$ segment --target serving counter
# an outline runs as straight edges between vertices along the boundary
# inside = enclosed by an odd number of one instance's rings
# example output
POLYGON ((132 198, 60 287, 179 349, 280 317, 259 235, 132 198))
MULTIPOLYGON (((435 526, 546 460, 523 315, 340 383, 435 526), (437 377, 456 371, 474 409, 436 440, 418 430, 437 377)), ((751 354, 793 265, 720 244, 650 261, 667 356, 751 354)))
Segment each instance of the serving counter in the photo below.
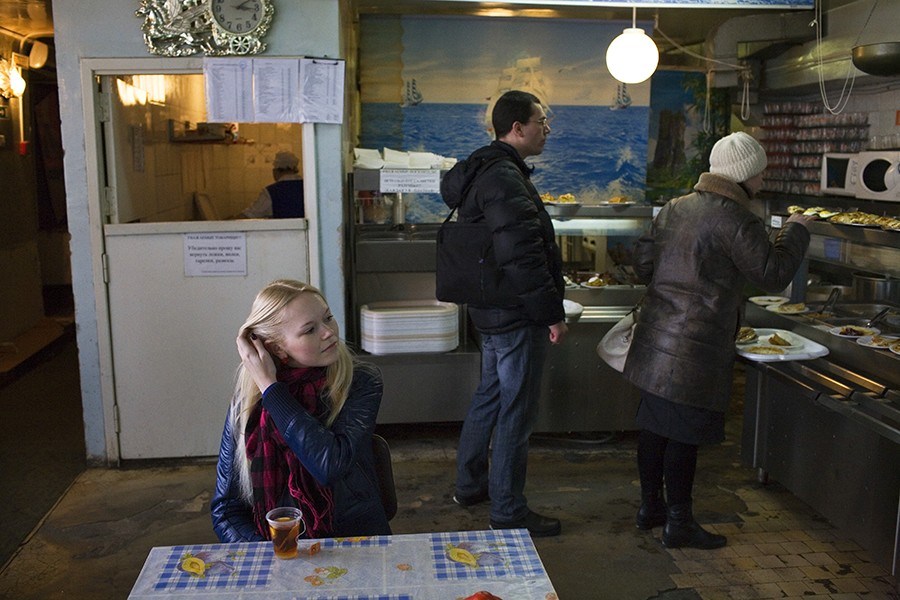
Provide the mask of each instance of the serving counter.
MULTIPOLYGON (((887 350, 865 347, 828 331, 836 323, 863 324, 884 305, 852 303, 835 305, 835 316, 829 323, 801 315, 787 316, 747 303, 744 321, 751 326, 783 329, 828 347, 827 357, 801 361, 757 362, 742 359, 747 364, 742 444, 742 460, 759 470, 760 481, 776 480, 836 525, 847 532, 878 561, 896 576, 900 567, 900 378, 900 356, 887 350)), ((900 333, 900 306, 896 314, 880 325, 884 334, 900 333)))
MULTIPOLYGON (((362 308, 383 302, 435 302, 436 236, 440 223, 361 223, 348 211, 350 223, 347 252, 348 260, 348 341, 360 351, 363 359, 379 366, 385 379, 385 396, 379 415, 379 423, 463 421, 480 378, 480 353, 477 333, 470 324, 465 306, 459 306, 459 346, 447 352, 362 353, 362 308)), ((585 306, 583 314, 569 325, 569 333, 563 343, 550 349, 543 379, 541 408, 535 428, 536 432, 573 432, 632 430, 638 392, 596 356, 595 348, 604 333, 636 304, 644 289, 632 285, 610 286, 590 289, 572 285, 565 297, 585 306)), ((647 228, 652 210, 651 206, 623 203, 585 206, 578 204, 546 206, 554 222, 567 273, 601 273, 615 267, 607 250, 608 240, 620 240, 624 247, 647 228)), ((347 206, 356 206, 363 191, 377 187, 378 177, 358 169, 349 183, 353 196, 347 206)))

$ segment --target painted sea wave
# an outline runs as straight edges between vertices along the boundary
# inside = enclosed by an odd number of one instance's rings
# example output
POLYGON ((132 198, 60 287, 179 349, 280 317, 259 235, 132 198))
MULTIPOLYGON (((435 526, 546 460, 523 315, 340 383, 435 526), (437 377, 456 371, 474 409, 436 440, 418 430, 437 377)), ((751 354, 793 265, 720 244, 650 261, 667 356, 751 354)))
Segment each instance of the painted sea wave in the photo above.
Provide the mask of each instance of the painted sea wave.
MULTIPOLYGON (((607 199, 612 196, 623 195, 638 199, 643 199, 646 174, 649 107, 634 106, 623 110, 611 110, 606 106, 553 106, 551 132, 543 153, 526 161, 536 168, 531 178, 539 191, 555 194, 572 193, 586 201, 607 199)), ((367 103, 362 106, 362 126, 360 146, 366 148, 431 152, 443 156, 461 159, 491 141, 483 127, 485 104, 421 104, 415 107, 401 108, 397 104, 367 103)), ((434 222, 444 220, 447 210, 438 194, 421 194, 409 199, 410 212, 406 215, 410 222, 434 222)))

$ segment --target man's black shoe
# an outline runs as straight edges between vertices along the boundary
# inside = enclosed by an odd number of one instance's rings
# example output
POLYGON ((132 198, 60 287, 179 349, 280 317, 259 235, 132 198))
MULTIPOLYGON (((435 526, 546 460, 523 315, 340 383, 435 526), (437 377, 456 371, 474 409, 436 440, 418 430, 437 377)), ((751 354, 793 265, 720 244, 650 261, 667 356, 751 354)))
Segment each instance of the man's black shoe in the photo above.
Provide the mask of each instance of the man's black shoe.
POLYGON ((471 496, 464 496, 458 493, 453 495, 452 498, 453 502, 462 507, 467 508, 490 500, 488 492, 484 492, 471 496))
POLYGON ((491 529, 509 529, 524 528, 528 530, 532 537, 548 537, 560 535, 561 529, 561 524, 559 520, 551 517, 545 517, 530 510, 524 518, 510 522, 498 522, 491 520, 490 525, 491 529))

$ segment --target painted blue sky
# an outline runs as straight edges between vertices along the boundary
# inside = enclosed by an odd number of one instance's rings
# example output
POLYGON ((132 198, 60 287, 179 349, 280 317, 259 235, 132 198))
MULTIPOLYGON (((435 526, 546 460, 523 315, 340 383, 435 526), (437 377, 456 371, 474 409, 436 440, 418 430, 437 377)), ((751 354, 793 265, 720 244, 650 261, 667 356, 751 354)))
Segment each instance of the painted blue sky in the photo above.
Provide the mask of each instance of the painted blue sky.
MULTIPOLYGON (((380 60, 384 75, 366 81, 364 102, 391 102, 396 100, 400 81, 414 77, 427 102, 446 103, 475 103, 483 101, 493 93, 503 69, 512 66, 519 58, 540 57, 550 105, 607 105, 612 103, 617 83, 606 69, 605 54, 609 43, 632 23, 623 21, 591 21, 536 19, 517 19, 402 17, 402 49, 384 47, 381 56, 373 56, 371 45, 367 49, 367 67, 377 69, 380 60), (402 59, 402 76, 388 76, 398 58, 398 49, 402 59)), ((628 86, 635 106, 649 106, 650 81, 628 86)), ((639 21, 637 25, 651 32, 653 23, 639 21)))

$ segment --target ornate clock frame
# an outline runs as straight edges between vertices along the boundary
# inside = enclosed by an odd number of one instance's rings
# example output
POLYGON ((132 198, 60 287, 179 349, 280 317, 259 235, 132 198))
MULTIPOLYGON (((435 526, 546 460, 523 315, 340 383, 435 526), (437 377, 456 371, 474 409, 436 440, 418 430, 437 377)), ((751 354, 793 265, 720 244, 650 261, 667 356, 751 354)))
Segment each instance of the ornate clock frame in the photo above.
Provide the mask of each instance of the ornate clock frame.
POLYGON ((208 56, 237 56, 257 54, 267 49, 263 39, 268 32, 274 13, 273 0, 261 0, 263 11, 258 27, 245 34, 230 33, 222 29, 212 17, 210 0, 141 0, 141 7, 135 11, 135 16, 144 19, 141 29, 145 43, 150 53, 170 57, 182 57, 202 53, 208 56))

